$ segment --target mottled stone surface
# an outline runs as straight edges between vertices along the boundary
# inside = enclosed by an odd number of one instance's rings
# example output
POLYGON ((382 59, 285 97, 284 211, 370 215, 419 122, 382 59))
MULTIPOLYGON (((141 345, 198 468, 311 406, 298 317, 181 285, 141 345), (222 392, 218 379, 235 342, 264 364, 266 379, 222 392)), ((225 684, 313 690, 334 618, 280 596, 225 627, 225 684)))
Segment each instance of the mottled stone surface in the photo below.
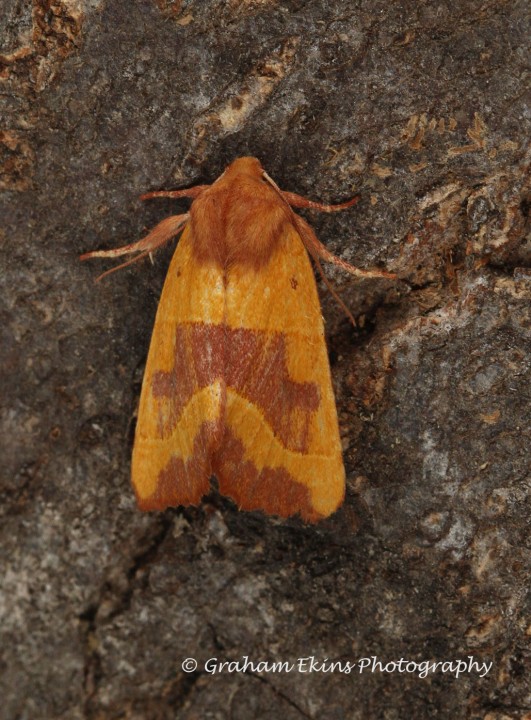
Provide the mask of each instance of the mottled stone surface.
POLYGON ((0 216, 1 293, 0 318, 2 464, 0 474, 0 716, 1 720, 317 718, 321 720, 383 718, 504 720, 530 717, 524 669, 527 625, 529 432, 529 249, 526 232, 529 113, 525 98, 529 19, 525 1, 407 2, 299 0, 33 0, 3 0, 0 33, 0 216), (307 215, 328 247, 361 267, 386 266, 400 281, 353 281, 334 268, 328 274, 360 322, 354 331, 324 288, 322 295, 350 489, 343 509, 314 527, 243 513, 214 493, 199 508, 144 515, 136 510, 128 476, 134 415, 155 309, 171 247, 96 286, 91 282, 103 264, 79 265, 79 253, 131 241, 185 203, 136 200, 142 191, 213 180, 230 160, 242 154, 257 155, 281 187, 330 202, 361 192, 357 208, 333 216, 307 215), (413 673, 260 671, 208 673, 204 661, 296 661, 301 657, 355 662, 360 658, 493 662, 489 674, 413 673), (180 665, 187 656, 198 659, 198 671, 186 675, 180 665))

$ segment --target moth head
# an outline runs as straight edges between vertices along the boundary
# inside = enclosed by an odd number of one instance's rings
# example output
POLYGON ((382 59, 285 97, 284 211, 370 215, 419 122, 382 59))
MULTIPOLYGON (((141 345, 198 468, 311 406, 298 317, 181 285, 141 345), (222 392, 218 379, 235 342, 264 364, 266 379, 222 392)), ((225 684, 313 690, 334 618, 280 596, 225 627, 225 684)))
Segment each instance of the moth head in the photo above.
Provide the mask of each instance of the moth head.
POLYGON ((232 162, 221 177, 227 178, 231 176, 244 175, 257 179, 261 179, 263 177, 264 171, 258 159, 253 157, 241 157, 232 162))

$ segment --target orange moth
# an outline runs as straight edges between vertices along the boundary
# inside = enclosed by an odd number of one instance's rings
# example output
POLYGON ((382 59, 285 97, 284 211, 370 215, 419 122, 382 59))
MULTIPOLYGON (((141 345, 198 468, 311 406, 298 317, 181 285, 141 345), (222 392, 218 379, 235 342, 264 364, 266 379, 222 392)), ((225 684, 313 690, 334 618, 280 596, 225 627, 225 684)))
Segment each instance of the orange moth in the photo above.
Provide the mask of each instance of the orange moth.
POLYGON ((291 208, 313 208, 328 212, 352 206, 357 198, 338 205, 325 205, 279 189, 254 157, 236 159, 214 183, 181 190, 148 193, 142 197, 193 198, 189 212, 164 219, 142 240, 118 249, 86 253, 81 259, 136 254, 119 268, 145 256, 182 232, 167 275, 158 308, 142 388, 132 460, 132 481, 141 510, 161 510, 169 506, 197 504, 210 489, 210 476, 217 477, 220 492, 232 498, 242 510, 256 510, 285 517, 297 514, 312 523, 333 513, 344 500, 345 478, 336 410, 319 301, 308 252, 320 268, 320 257, 355 275, 394 277, 390 273, 360 270, 329 253, 308 224, 291 208))

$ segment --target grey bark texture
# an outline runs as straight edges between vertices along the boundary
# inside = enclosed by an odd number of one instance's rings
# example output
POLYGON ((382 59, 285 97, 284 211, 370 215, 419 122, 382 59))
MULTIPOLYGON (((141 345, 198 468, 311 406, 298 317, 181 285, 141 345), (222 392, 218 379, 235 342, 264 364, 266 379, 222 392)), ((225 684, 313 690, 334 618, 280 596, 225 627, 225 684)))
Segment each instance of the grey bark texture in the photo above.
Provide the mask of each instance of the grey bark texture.
POLYGON ((0 716, 3 720, 316 718, 320 720, 424 718, 529 719, 526 671, 529 514, 529 247, 527 243, 529 106, 525 104, 530 10, 526 1, 235 0, 3 0, 0 35, 1 337, 0 716), (79 253, 132 241, 186 203, 137 200, 142 192, 213 181, 233 158, 255 154, 281 188, 333 203, 361 193, 357 207, 334 216, 306 213, 323 244, 360 267, 386 267, 398 280, 357 281, 330 267, 327 275, 359 322, 355 330, 320 283, 348 480, 347 501, 334 516, 314 526, 243 512, 214 492, 198 507, 142 515, 136 508, 128 477, 134 415, 157 302, 172 247, 95 285, 93 280, 109 263, 79 264, 79 253), (299 657, 342 662, 332 671, 271 670, 261 666, 208 673, 205 661, 243 661, 299 663, 299 657), (381 661, 493 662, 485 676, 474 668, 459 675, 441 666, 422 679, 412 665, 360 670, 360 657, 381 661), (184 658, 197 659, 195 672, 182 671, 184 658))

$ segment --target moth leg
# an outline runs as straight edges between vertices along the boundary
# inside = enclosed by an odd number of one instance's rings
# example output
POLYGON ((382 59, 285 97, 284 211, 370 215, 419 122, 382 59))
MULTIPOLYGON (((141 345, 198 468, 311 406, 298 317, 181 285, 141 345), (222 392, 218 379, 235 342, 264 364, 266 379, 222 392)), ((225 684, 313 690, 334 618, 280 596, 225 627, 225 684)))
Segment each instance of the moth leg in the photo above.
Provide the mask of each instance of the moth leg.
POLYGON ((295 225, 308 251, 314 259, 319 258, 332 263, 353 275, 360 277, 382 277, 392 279, 396 279, 396 274, 384 271, 374 270, 362 270, 350 264, 332 253, 319 241, 310 225, 300 216, 294 214, 295 225))
POLYGON ((281 196, 285 203, 291 207, 306 208, 311 208, 326 212, 335 212, 350 207, 359 201, 360 196, 356 196, 346 202, 334 205, 325 204, 310 200, 295 193, 287 191, 282 191, 271 177, 263 170, 262 176, 276 191, 281 196))
POLYGON ((172 191, 153 191, 141 195, 139 199, 146 200, 160 197, 177 199, 178 198, 197 198, 202 192, 210 187, 209 185, 199 185, 190 188, 172 191))
POLYGON ((130 254, 139 253, 136 257, 104 273, 97 278, 99 280, 103 277, 113 272, 141 259, 163 245, 181 231, 189 218, 189 213, 171 216, 163 220, 154 227, 145 237, 138 241, 121 247, 108 250, 101 250, 89 252, 80 256, 80 260, 96 258, 112 258, 130 254))
POLYGON ((312 257, 326 286, 349 319, 354 327, 356 326, 355 319, 344 303, 331 285, 324 272, 320 260, 321 258, 326 261, 332 263, 353 275, 360 277, 375 277, 396 278, 395 274, 382 271, 370 271, 362 270, 350 264, 333 254, 319 241, 310 225, 301 217, 293 213, 293 217, 296 228, 307 250, 312 257))
POLYGON ((288 202, 290 206, 300 208, 306 208, 315 209, 324 212, 335 212, 345 209, 354 205, 359 201, 360 197, 358 194, 348 201, 337 204, 327 204, 314 201, 294 193, 286 191, 281 191, 283 197, 288 202))

